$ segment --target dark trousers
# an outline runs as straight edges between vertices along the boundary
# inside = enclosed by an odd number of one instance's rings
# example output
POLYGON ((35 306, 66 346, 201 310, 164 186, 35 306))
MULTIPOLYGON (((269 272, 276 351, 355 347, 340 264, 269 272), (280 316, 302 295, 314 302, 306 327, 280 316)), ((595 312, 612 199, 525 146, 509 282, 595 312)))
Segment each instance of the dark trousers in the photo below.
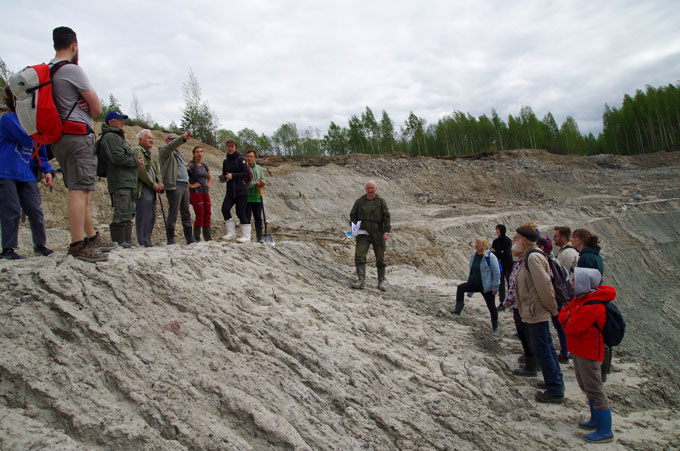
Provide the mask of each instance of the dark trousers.
POLYGON ((498 312, 495 303, 495 296, 490 292, 483 292, 483 286, 469 282, 465 282, 457 286, 456 303, 462 303, 464 300, 465 293, 472 292, 477 292, 481 293, 485 301, 490 314, 492 327, 496 327, 498 323, 498 312))
MULTIPOLYGON (((562 324, 558 320, 558 316, 552 316, 552 323, 557 333, 560 345, 560 355, 564 357, 568 356, 567 345, 567 338, 564 332, 562 324)), ((558 313, 562 307, 558 307, 558 313)))
POLYGON ((556 351, 553 344, 548 321, 536 323, 525 323, 531 343, 531 346, 540 365, 544 381, 546 383, 547 391, 552 394, 559 395, 564 395, 564 383, 556 351))
POLYGON ((137 239, 139 244, 143 246, 151 246, 152 244, 151 240, 156 218, 156 191, 143 184, 142 185, 141 197, 135 201, 136 207, 136 217, 135 222, 137 239))
POLYGON ((366 264, 366 257, 370 246, 372 245, 376 259, 376 268, 383 268, 386 266, 385 261, 385 241, 380 237, 375 236, 371 239, 371 235, 356 235, 355 260, 355 264, 366 264))
POLYGON ((184 183, 176 183, 176 190, 166 190, 166 194, 168 201, 168 210, 167 223, 168 229, 174 230, 178 214, 178 212, 181 216, 181 222, 183 227, 192 227, 190 204, 190 198, 188 184, 184 183))
POLYGON ((236 214, 239 220, 240 224, 250 224, 250 218, 247 214, 247 195, 239 196, 235 198, 231 197, 227 195, 224 200, 221 208, 224 220, 228 220, 232 218, 230 209, 236 204, 236 214))
POLYGON ((508 268, 503 267, 503 271, 501 273, 499 288, 499 304, 504 302, 506 295, 506 286, 509 287, 509 279, 512 272, 512 264, 510 264, 508 268))
POLYGON ((195 218, 194 227, 210 227, 211 223, 211 202, 209 193, 192 192, 190 194, 190 202, 194 210, 195 218))
POLYGON ((534 354, 531 345, 526 325, 526 323, 522 322, 519 310, 515 308, 513 311, 513 317, 516 328, 517 334, 522 346, 524 354, 527 358, 534 357, 534 354))
POLYGON ((22 208, 28 217, 34 245, 39 247, 46 244, 46 232, 43 214, 41 207, 41 199, 37 182, 23 182, 0 178, 0 221, 3 249, 18 249, 18 235, 22 208))
POLYGON ((250 221, 251 214, 254 220, 255 226, 256 235, 258 239, 262 236, 262 213, 263 207, 261 202, 248 202, 246 214, 250 221))

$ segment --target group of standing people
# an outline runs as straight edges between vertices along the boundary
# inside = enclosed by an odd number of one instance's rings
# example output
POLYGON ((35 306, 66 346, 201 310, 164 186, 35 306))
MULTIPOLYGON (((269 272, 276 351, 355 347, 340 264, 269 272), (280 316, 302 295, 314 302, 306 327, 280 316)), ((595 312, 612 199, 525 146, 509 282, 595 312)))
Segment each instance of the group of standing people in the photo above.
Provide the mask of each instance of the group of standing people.
POLYGON ((604 383, 611 359, 611 350, 605 345, 602 333, 606 319, 606 307, 601 303, 590 303, 594 301, 611 302, 616 298, 616 288, 602 285, 603 266, 598 236, 585 229, 572 230, 565 226, 554 227, 553 243, 560 249, 552 256, 552 243, 549 237, 541 237, 535 224, 528 222, 516 229, 513 240, 506 236, 506 227, 500 223, 496 228, 497 238, 489 250, 487 238, 481 237, 475 241, 475 250, 470 259, 468 280, 457 287, 456 304, 451 313, 459 316, 464 308, 464 293, 481 292, 491 315, 492 334, 498 336, 498 310, 511 309, 516 329, 524 353, 519 357, 520 367, 512 371, 516 376, 535 377, 539 369, 544 379, 537 386, 543 390, 535 394, 536 401, 544 403, 561 403, 564 398, 564 380, 560 365, 573 361, 576 378, 580 388, 586 393, 591 416, 589 420, 579 422, 579 427, 595 431, 583 436, 589 442, 610 442, 613 438, 611 427, 611 411, 604 390, 604 383), (550 258, 556 258, 559 264, 568 272, 573 285, 574 298, 565 305, 558 304, 551 279, 550 258), (561 342, 559 356, 554 346, 550 330, 551 321, 561 342), (494 296, 501 292, 501 304, 496 308, 494 296))
MULTIPOLYGON (((86 74, 78 64, 79 56, 77 34, 67 26, 53 29, 54 58, 49 62, 53 101, 64 126, 64 134, 51 148, 59 164, 68 193, 67 212, 71 237, 68 254, 90 263, 107 260, 106 253, 119 246, 132 247, 135 233, 139 246, 152 246, 151 236, 155 225, 157 200, 164 215, 167 244, 175 244, 175 227, 179 214, 185 239, 188 244, 201 240, 211 241, 211 210, 210 189, 212 178, 208 167, 203 160, 204 152, 201 146, 193 147, 191 162, 185 162, 178 148, 190 138, 190 132, 168 135, 163 146, 159 148, 157 162, 151 156, 154 139, 151 130, 141 130, 137 135, 137 143, 133 149, 126 141, 123 129, 128 116, 112 110, 105 118, 96 152, 93 117, 102 113, 101 103, 86 74), (112 219, 109 228, 112 241, 108 241, 95 230, 91 214, 91 200, 99 170, 97 155, 104 161, 108 188, 113 209, 112 219), (167 219, 162 204, 161 193, 166 195, 168 206, 167 219), (195 218, 192 224, 190 205, 194 208, 195 218)), ((46 234, 38 183, 44 176, 46 186, 51 186, 54 174, 44 145, 35 153, 33 139, 23 130, 14 111, 14 95, 8 86, 5 95, 10 112, 0 118, 0 222, 2 228, 2 251, 0 258, 19 259, 24 257, 16 253, 20 219, 23 210, 29 220, 36 254, 48 256, 53 251, 46 247, 46 234)), ((228 229, 225 239, 235 238, 235 223, 229 210, 235 205, 241 228, 240 242, 250 242, 250 217, 254 215, 258 242, 262 242, 262 190, 265 185, 263 170, 256 162, 256 151, 250 148, 244 157, 238 153, 235 141, 229 140, 220 181, 227 183, 227 193, 221 209, 228 229)))

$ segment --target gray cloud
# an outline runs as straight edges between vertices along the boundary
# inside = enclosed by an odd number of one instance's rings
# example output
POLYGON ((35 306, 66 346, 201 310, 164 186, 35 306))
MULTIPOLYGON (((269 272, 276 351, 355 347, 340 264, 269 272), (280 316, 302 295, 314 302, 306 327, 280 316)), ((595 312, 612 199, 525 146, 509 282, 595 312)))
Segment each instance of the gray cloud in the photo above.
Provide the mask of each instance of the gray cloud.
POLYGON ((30 29, 21 21, 7 21, 7 38, 0 41, 0 55, 13 70, 52 58, 51 29, 61 24, 73 27, 80 37, 81 62, 101 97, 115 96, 126 109, 135 92, 144 110, 162 125, 180 121, 183 103, 181 88, 190 67, 198 78, 204 98, 219 117, 222 127, 236 131, 245 127, 269 134, 284 122, 294 121, 300 129, 310 126, 325 131, 332 120, 343 126, 352 114, 360 115, 368 105, 377 117, 385 109, 399 127, 411 111, 433 123, 453 110, 488 115, 494 107, 501 117, 518 114, 522 105, 530 105, 540 120, 550 110, 560 124, 568 116, 575 117, 582 131, 599 133, 604 104, 619 105, 623 96, 649 84, 655 86, 676 83, 680 69, 680 11, 672 1, 563 2, 431 1, 422 3, 377 1, 285 2, 257 1, 240 4, 209 2, 135 2, 124 0, 112 5, 77 1, 55 3, 40 0, 28 6, 17 3, 2 6, 6 17, 31 17, 30 29))

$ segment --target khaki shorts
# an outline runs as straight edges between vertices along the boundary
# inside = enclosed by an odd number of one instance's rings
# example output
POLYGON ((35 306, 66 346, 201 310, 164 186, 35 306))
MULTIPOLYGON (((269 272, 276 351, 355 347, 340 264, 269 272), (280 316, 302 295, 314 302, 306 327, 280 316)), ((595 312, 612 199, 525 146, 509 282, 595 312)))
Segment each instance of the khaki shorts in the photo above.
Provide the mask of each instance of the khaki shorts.
POLYGON ((63 171, 64 183, 69 191, 73 190, 94 191, 95 189, 97 159, 95 155, 94 144, 94 135, 72 135, 68 134, 61 137, 59 141, 52 146, 53 152, 60 166, 63 171))

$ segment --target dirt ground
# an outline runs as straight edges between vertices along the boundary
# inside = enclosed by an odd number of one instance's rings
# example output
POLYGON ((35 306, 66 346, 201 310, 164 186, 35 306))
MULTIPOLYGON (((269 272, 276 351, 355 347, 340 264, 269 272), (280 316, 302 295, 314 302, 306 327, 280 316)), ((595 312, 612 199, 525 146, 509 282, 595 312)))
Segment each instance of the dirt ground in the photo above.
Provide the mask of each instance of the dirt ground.
MULTIPOLYGON (((545 233, 555 225, 589 228, 601 237, 606 283, 617 287, 617 304, 627 320, 626 337, 616 352, 606 389, 614 414, 615 441, 602 449, 678 449, 680 303, 680 153, 663 153, 635 156, 562 156, 529 149, 456 159, 354 156, 314 159, 262 158, 266 178, 265 209, 276 246, 214 242, 112 251, 107 263, 89 264, 67 257, 66 192, 59 180, 52 191, 41 189, 50 245, 56 254, 13 262, 0 260, 0 449, 583 449, 578 423, 588 408, 574 378, 572 363, 563 366, 567 399, 563 405, 538 405, 533 399, 537 379, 516 378, 511 372, 521 351, 510 312, 500 313, 500 337, 492 337, 486 307, 478 294, 468 301, 461 317, 449 315, 456 285, 465 279, 473 240, 480 235, 492 238, 495 224, 504 223, 511 229, 530 219, 545 233), (390 205, 393 229, 388 245, 388 292, 379 293, 369 253, 368 289, 356 292, 348 288, 353 276, 353 243, 341 234, 348 226, 349 209, 370 178, 390 205)), ((92 213, 101 232, 106 234, 111 212, 104 181, 100 181, 92 213)), ((225 233, 220 211, 225 185, 216 182, 211 189, 214 238, 225 233)), ((223 154, 207 146, 207 161, 214 176, 220 171, 223 154)), ((30 255, 32 243, 27 225, 20 230, 20 253, 30 255)), ((160 209, 153 239, 164 242, 160 209)), ((188 159, 193 141, 180 147, 188 159)))

